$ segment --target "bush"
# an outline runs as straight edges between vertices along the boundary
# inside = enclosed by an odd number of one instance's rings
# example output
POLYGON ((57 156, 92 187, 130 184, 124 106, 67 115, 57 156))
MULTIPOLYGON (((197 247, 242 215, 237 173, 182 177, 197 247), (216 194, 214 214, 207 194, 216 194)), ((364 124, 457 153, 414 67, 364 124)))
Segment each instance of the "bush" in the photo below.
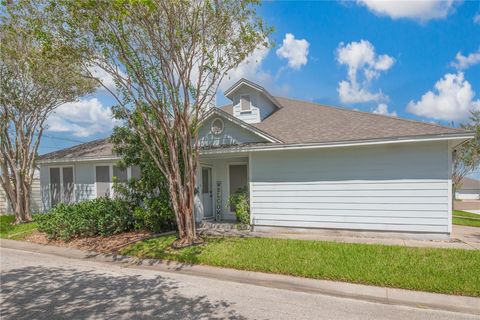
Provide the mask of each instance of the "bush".
POLYGON ((233 205, 235 209, 235 214, 237 218, 241 225, 246 226, 250 225, 250 210, 249 197, 249 193, 247 188, 242 188, 237 190, 234 194, 230 196, 228 202, 228 206, 233 205))
POLYGON ((154 232, 161 232, 167 230, 174 230, 176 224, 174 215, 168 203, 157 198, 155 198, 144 201, 142 206, 139 206, 134 209, 133 213, 135 220, 135 229, 140 230, 146 230, 154 232))
POLYGON ((60 204, 45 214, 36 216, 39 231, 45 232, 50 239, 61 239, 67 241, 76 237, 88 237, 100 235, 107 236, 127 231, 133 230, 135 225, 135 219, 129 206, 125 201, 119 199, 100 198, 92 200, 73 204, 60 204))

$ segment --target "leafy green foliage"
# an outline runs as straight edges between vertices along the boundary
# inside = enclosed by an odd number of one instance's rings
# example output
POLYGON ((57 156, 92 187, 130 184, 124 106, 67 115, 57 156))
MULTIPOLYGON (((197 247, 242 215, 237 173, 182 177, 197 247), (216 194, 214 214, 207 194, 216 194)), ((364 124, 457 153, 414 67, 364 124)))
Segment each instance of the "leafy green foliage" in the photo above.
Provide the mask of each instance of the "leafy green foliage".
POLYGON ((453 170, 452 179, 454 192, 461 188, 461 179, 480 166, 480 111, 472 111, 468 122, 460 125, 461 128, 467 130, 475 132, 475 137, 472 139, 467 141, 456 148, 453 163, 453 170))
POLYGON ((250 208, 249 195, 248 188, 244 187, 246 188, 241 188, 237 190, 234 194, 229 197, 228 202, 228 206, 232 205, 235 209, 235 214, 237 218, 241 225, 246 226, 250 225, 250 208))
MULTIPOLYGON (((134 166, 140 169, 141 175, 125 184, 115 183, 114 186, 115 192, 121 196, 133 208, 133 214, 136 222, 135 227, 138 229, 148 230, 154 232, 159 232, 167 230, 171 230, 175 228, 175 216, 171 207, 168 185, 165 177, 156 165, 154 160, 141 142, 138 132, 129 127, 116 127, 110 139, 114 144, 114 150, 121 158, 117 165, 124 168, 134 166)), ((126 120, 126 114, 120 109, 114 107, 114 117, 119 120, 126 120)))
POLYGON ((74 204, 59 204, 48 213, 36 216, 36 220, 38 224, 38 230, 47 234, 50 239, 60 239, 68 241, 73 238, 80 237, 88 237, 100 235, 105 236, 116 234, 134 229, 135 223, 130 207, 125 201, 117 199, 102 198, 98 198, 93 200, 81 202, 74 204))

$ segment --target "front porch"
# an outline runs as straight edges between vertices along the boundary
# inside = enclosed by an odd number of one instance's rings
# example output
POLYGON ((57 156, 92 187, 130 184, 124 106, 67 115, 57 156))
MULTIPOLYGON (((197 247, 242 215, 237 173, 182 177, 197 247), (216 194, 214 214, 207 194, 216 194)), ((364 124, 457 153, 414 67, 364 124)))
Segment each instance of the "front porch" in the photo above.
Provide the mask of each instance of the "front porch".
POLYGON ((197 192, 195 202, 195 212, 197 224, 202 221, 235 222, 236 218, 233 207, 228 205, 228 198, 240 188, 249 187, 250 179, 250 157, 248 153, 234 153, 228 154, 202 155, 199 162, 197 173, 197 192))

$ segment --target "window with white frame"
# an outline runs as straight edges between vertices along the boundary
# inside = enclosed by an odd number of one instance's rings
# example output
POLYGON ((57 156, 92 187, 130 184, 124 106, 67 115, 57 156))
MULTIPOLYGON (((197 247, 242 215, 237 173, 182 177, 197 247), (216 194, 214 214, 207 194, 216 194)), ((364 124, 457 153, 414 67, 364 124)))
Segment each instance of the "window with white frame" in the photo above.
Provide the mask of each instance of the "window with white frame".
POLYGON ((250 95, 244 95, 240 96, 240 112, 249 112, 252 110, 251 105, 251 99, 250 95))
POLYGON ((138 166, 129 167, 125 169, 119 167, 115 165, 105 164, 107 165, 99 165, 95 166, 95 175, 96 193, 97 197, 114 197, 115 195, 113 187, 114 181, 120 183, 125 183, 132 178, 139 179, 141 174, 138 166))
POLYGON ((73 166, 60 166, 56 167, 49 167, 50 193, 50 201, 51 207, 53 207, 60 203, 71 203, 75 202, 75 195, 74 170, 73 166))

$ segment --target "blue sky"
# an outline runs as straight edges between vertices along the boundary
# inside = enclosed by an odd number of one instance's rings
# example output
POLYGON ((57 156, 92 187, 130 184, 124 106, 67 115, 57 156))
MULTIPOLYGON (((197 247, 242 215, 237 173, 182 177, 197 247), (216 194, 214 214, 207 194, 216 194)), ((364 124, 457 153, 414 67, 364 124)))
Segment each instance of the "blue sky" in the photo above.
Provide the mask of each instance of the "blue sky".
MULTIPOLYGON (((287 1, 263 3, 258 12, 268 24, 274 26, 275 30, 270 39, 274 47, 267 49, 259 49, 220 85, 223 90, 240 77, 245 77, 264 86, 274 94, 343 107, 425 121, 432 121, 444 124, 464 121, 470 110, 480 108, 480 2, 474 1, 456 2, 449 1, 397 2, 378 2, 374 0, 354 1, 287 1)), ((84 97, 78 102, 61 107, 49 121, 50 125, 40 147, 40 154, 109 135, 115 123, 111 122, 109 109, 115 102, 101 89, 95 95, 84 97)), ((217 104, 229 103, 220 91, 217 97, 217 104)))

